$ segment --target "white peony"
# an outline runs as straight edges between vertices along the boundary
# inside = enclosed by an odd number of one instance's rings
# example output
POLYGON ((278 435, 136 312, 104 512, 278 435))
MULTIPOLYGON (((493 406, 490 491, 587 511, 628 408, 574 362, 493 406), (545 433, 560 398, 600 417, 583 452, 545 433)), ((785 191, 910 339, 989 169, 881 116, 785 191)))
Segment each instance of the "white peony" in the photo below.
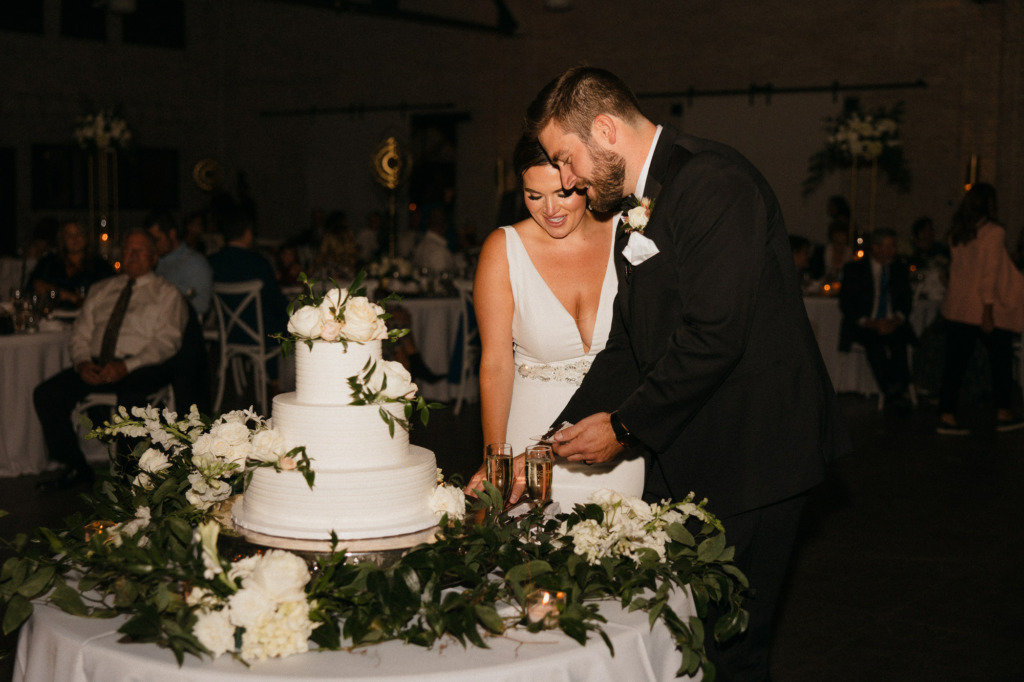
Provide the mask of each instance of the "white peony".
POLYGON ((465 517, 466 499, 463 490, 457 486, 437 485, 432 493, 430 503, 430 509, 440 518, 443 514, 447 513, 450 519, 461 520, 465 517))
POLYGON ((141 456, 139 462, 139 467, 141 471, 151 474, 155 474, 163 471, 171 467, 171 465, 166 454, 154 448, 149 448, 141 456))
POLYGON ((272 429, 265 429, 257 433, 254 437, 252 443, 252 457, 256 460, 266 462, 277 462, 287 451, 283 437, 280 432, 272 429))
POLYGON ((382 308, 365 297, 353 297, 345 305, 344 324, 341 335, 348 340, 358 342, 366 342, 386 339, 388 335, 386 324, 380 317, 384 312, 382 308))
POLYGON ((314 339, 319 338, 322 325, 320 310, 316 307, 307 305, 295 311, 290 318, 286 329, 297 337, 307 339, 314 339))
POLYGON ((225 652, 234 650, 235 632, 235 626, 230 622, 228 610, 210 611, 202 608, 197 614, 197 620, 193 628, 193 633, 203 647, 208 649, 215 658, 225 652))
POLYGON ((376 368, 367 381, 367 388, 374 392, 381 392, 386 398, 393 399, 405 398, 412 399, 418 391, 418 386, 413 382, 410 374, 401 363, 394 361, 379 361, 376 368))
POLYGON ((241 657, 248 662, 274 657, 279 657, 308 651, 308 640, 316 626, 309 618, 309 607, 306 601, 290 601, 279 605, 273 616, 262 619, 244 632, 242 638, 241 657))
POLYGON ((305 600, 305 592, 304 588, 310 577, 306 561, 294 554, 281 550, 270 550, 257 561, 251 574, 242 584, 247 588, 253 588, 275 603, 294 600, 305 600))
POLYGON ((257 590, 244 588, 229 597, 228 602, 230 609, 230 621, 235 625, 249 629, 255 627, 263 619, 272 615, 276 607, 275 603, 257 590))

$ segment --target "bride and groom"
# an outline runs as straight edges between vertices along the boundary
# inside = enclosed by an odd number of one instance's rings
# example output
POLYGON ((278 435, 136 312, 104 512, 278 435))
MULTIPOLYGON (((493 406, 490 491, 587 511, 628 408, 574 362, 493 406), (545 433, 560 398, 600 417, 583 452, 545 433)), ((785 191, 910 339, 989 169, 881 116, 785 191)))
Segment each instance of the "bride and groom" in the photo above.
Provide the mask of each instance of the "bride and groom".
MULTIPOLYGON (((641 114, 637 100, 621 80, 600 68, 576 67, 563 73, 540 92, 527 111, 525 134, 516 149, 515 165, 530 218, 491 233, 483 246, 474 292, 482 345, 480 378, 484 442, 509 442, 518 453, 553 424, 573 423, 554 434, 557 465, 551 494, 565 506, 604 486, 651 499, 680 499, 692 490, 722 519, 737 562, 752 584, 749 627, 740 640, 719 646, 708 638, 709 653, 724 679, 766 679, 772 617, 807 491, 822 479, 826 462, 849 448, 833 391, 804 309, 779 205, 768 183, 748 161, 729 147, 654 124, 641 114), (619 203, 631 193, 647 207, 643 220, 620 220, 619 203)), ((479 472, 468 488, 480 485, 479 472)), ((522 493, 521 478, 512 494, 522 493)))

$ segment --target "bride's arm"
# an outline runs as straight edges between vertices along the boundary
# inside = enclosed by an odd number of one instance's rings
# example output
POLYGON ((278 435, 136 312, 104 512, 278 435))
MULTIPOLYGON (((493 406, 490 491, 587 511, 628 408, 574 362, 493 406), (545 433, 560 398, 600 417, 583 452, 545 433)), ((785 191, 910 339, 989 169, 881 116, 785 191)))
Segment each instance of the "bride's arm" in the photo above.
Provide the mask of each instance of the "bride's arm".
POLYGON ((482 248, 474 284, 474 305, 481 341, 481 361, 479 373, 482 429, 485 443, 503 442, 505 438, 512 391, 514 371, 512 337, 512 322, 514 305, 509 277, 504 230, 497 229, 488 236, 482 248))

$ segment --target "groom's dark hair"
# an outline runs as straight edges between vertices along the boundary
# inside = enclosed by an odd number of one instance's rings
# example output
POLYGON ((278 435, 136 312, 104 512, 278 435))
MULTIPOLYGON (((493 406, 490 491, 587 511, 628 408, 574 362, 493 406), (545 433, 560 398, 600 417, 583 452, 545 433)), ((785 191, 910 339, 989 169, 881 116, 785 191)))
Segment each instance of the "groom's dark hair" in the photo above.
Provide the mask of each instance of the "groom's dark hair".
POLYGON ((632 124, 642 117, 638 101, 630 89, 618 77, 606 70, 591 67, 579 66, 567 70, 544 87, 527 109, 524 127, 525 134, 536 138, 552 119, 565 131, 576 134, 583 141, 589 140, 592 123, 598 114, 612 114, 632 124))

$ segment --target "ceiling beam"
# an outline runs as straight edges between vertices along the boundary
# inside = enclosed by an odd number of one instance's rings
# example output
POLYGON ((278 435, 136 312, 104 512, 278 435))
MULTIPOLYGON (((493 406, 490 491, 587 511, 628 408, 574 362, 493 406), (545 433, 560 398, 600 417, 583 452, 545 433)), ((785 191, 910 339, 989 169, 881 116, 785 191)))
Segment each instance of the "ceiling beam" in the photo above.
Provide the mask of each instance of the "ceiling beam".
POLYGON ((507 37, 514 36, 518 28, 518 24, 504 0, 493 0, 497 14, 494 25, 424 12, 405 10, 400 7, 401 0, 272 0, 286 4, 301 5, 330 10, 341 13, 350 13, 400 21, 439 26, 455 29, 491 33, 507 37))

